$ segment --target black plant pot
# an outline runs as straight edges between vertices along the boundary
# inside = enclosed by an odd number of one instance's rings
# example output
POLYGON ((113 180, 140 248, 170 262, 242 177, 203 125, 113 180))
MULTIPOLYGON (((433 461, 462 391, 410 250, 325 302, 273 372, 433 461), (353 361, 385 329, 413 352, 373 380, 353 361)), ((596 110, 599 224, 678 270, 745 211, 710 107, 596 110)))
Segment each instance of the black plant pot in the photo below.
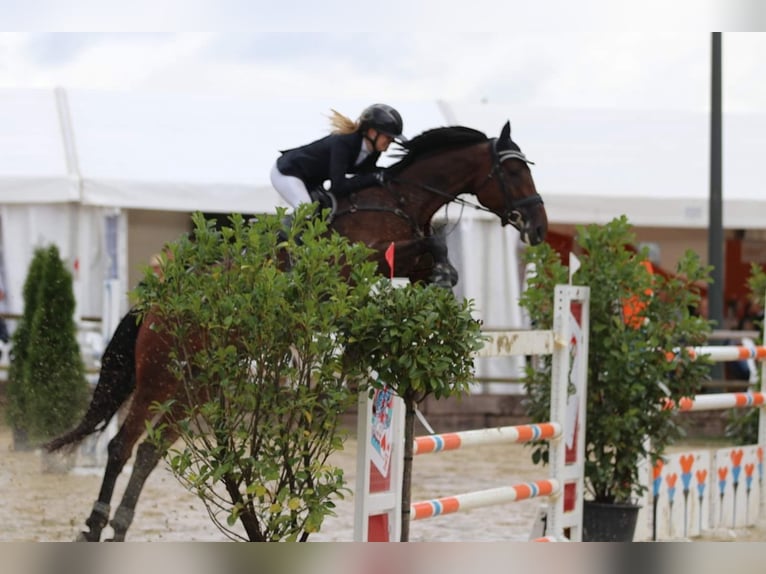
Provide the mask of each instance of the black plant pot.
POLYGON ((602 503, 590 501, 584 501, 583 514, 583 524, 582 541, 587 542, 632 542, 637 522, 640 505, 617 503, 602 503))

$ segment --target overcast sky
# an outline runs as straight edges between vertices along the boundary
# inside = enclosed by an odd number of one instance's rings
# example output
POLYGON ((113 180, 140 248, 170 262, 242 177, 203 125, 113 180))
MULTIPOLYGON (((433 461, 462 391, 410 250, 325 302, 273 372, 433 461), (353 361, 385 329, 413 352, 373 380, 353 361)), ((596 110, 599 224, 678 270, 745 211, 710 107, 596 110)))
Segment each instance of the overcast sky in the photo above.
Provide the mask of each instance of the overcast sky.
MULTIPOLYGON (((386 0, 380 3, 337 0, 280 2, 276 0, 152 0, 149 19, 142 7, 146 0, 137 0, 114 14, 129 28, 158 28, 208 23, 212 29, 239 19, 227 32, 0 32, 0 88, 63 88, 217 95, 262 100, 267 112, 284 116, 291 105, 276 105, 275 99, 296 99, 294 116, 285 119, 278 134, 269 133, 268 149, 281 149, 310 136, 296 136, 303 123, 294 118, 313 118, 319 127, 307 133, 324 134, 328 107, 354 116, 361 102, 382 101, 406 110, 410 101, 487 102, 499 105, 507 118, 519 118, 518 107, 710 112, 711 30, 717 28, 710 0, 642 0, 640 4, 560 0, 462 0, 386 0), (283 127, 290 122, 297 125, 294 133, 283 127)), ((723 110, 766 115, 766 32, 728 32, 723 33, 723 110)), ((25 0, 3 15, 29 21, 29 28, 67 28, 74 4, 41 0, 25 0)), ((92 6, 91 16, 101 20, 102 0, 87 0, 92 6)), ((406 124, 409 136, 432 125, 414 126, 411 113, 406 124)), ((726 0, 731 6, 747 0, 726 0)), ((107 22, 101 29, 119 28, 107 22)), ((100 29, 96 22, 82 27, 100 29)))
MULTIPOLYGON (((623 16, 614 26, 604 25, 615 14, 584 8, 571 23, 560 17, 547 26, 502 3, 479 0, 471 5, 499 5, 496 19, 484 14, 482 27, 472 19, 463 31, 457 29, 445 2, 441 11, 428 12, 421 3, 392 0, 369 18, 359 14, 360 26, 356 29, 350 15, 338 23, 334 32, 326 31, 327 25, 309 29, 305 11, 291 15, 286 4, 273 3, 268 12, 269 22, 297 22, 292 32, 288 26, 265 26, 262 12, 250 31, 192 33, 0 33, 0 87, 54 87, 223 94, 259 98, 361 98, 373 101, 430 100, 486 101, 516 105, 565 107, 709 110, 711 37, 705 12, 690 12, 687 20, 698 25, 676 28, 678 17, 652 29, 646 16, 634 26, 623 16), (398 14, 395 7, 411 6, 398 14)), ((723 33, 724 107, 727 111, 766 112, 766 33, 723 33)), ((204 17, 203 3, 189 2, 196 19, 204 17)), ((65 14, 59 9, 45 14, 48 21, 65 14)), ((321 5, 329 9, 340 2, 331 0, 321 5)))

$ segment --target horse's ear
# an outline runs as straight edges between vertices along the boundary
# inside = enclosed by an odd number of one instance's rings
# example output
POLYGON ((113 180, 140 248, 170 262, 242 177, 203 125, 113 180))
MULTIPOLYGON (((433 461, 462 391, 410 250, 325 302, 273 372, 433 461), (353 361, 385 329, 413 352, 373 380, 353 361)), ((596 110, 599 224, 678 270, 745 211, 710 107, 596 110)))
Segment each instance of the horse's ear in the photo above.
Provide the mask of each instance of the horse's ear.
POLYGON ((507 121, 503 127, 501 131, 500 138, 498 139, 503 140, 510 140, 510 133, 511 129, 509 120, 507 121))

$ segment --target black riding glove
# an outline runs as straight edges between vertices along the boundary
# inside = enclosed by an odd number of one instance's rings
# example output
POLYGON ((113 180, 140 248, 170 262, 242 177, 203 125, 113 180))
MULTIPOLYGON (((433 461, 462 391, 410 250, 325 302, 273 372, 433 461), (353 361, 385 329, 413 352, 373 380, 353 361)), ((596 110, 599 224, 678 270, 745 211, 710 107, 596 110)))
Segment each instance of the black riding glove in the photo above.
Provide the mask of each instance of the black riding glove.
POLYGON ((374 171, 373 176, 374 178, 379 185, 385 185, 388 180, 388 178, 387 174, 385 170, 379 170, 375 172, 374 171))

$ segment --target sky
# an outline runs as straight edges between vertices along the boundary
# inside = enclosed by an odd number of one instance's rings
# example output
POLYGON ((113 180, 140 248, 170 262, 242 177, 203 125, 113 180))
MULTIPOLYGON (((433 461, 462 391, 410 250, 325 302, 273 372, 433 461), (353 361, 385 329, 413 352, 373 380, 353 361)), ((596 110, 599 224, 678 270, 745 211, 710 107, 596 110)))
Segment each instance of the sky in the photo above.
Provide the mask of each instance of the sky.
MULTIPOLYGON (((659 18, 651 10, 622 11, 589 3, 552 2, 532 3, 474 0, 466 19, 454 9, 467 3, 390 0, 378 7, 343 10, 345 3, 339 0, 323 1, 320 13, 304 10, 303 3, 254 2, 247 6, 234 0, 216 3, 188 0, 180 23, 230 24, 241 8, 250 18, 225 32, 0 32, 0 88, 45 88, 54 87, 231 95, 252 98, 349 98, 391 102, 408 100, 485 101, 535 107, 710 110, 711 31, 721 13, 709 7, 712 1, 698 0, 693 11, 683 2, 667 3, 659 18)), ((766 113, 766 32, 723 32, 723 97, 724 111, 766 113)), ((31 0, 13 13, 16 23, 61 28, 70 21, 62 3, 31 0), (37 18, 30 10, 41 5, 48 6, 37 18)), ((731 12, 726 19, 733 29, 748 29, 766 18, 745 19, 748 12, 731 12)), ((167 24, 173 11, 158 9, 152 19, 144 19, 145 28, 167 24)), ((126 26, 137 19, 138 12, 124 15, 126 26)))

